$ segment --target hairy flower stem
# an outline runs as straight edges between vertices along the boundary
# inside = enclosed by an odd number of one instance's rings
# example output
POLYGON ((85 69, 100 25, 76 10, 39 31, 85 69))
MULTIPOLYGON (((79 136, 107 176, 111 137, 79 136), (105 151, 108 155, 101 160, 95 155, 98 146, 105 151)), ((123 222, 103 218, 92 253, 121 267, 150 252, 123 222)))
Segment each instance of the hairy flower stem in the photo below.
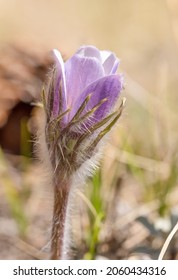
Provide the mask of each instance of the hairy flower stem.
POLYGON ((69 194, 69 183, 67 182, 61 184, 63 185, 57 184, 55 185, 54 194, 54 202, 53 215, 52 226, 51 247, 51 260, 58 260, 62 258, 64 247, 64 238, 65 224, 67 211, 67 207, 69 194))

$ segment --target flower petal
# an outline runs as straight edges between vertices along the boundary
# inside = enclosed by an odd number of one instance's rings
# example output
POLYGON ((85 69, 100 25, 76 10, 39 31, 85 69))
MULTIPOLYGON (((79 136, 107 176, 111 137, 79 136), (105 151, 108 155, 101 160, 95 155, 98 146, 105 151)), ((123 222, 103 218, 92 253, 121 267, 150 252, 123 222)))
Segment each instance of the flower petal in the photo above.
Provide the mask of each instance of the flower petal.
POLYGON ((77 54, 81 55, 83 57, 94 57, 98 59, 103 65, 105 73, 105 75, 114 74, 117 70, 119 63, 119 61, 115 54, 111 52, 106 50, 100 51, 95 47, 93 46, 82 46, 77 52, 77 54))
POLYGON ((62 57, 60 53, 57 49, 54 49, 53 52, 56 64, 56 78, 54 86, 55 90, 54 94, 53 113, 53 117, 57 117, 59 113, 59 104, 61 103, 62 106, 61 111, 63 112, 66 110, 67 106, 67 100, 66 85, 65 72, 64 63, 62 57), (61 97, 59 95, 61 83, 62 80, 61 97), (63 100, 58 100, 61 98, 63 100))
POLYGON ((75 106, 75 113, 73 110, 71 117, 73 117, 78 109, 81 105, 82 103, 88 95, 88 94, 92 93, 91 99, 89 101, 86 106, 85 110, 83 114, 89 111, 95 106, 103 99, 105 98, 107 99, 95 112, 92 117, 92 123, 96 123, 97 122, 103 118, 109 113, 110 113, 122 89, 123 85, 122 79, 121 75, 109 75, 111 76, 104 77, 100 79, 89 85, 76 101, 75 106))
POLYGON ((100 52, 96 47, 92 46, 83 46, 77 51, 77 55, 78 54, 83 57, 93 57, 97 58, 101 63, 102 61, 102 60, 100 52))
POLYGON ((81 98, 81 94, 85 89, 86 87, 98 79, 104 77, 104 71, 101 63, 94 57, 83 57, 77 54, 74 55, 74 56, 65 63, 65 71, 67 90, 67 99, 68 97, 67 103, 69 107, 71 107, 72 111, 75 111, 75 104, 76 100, 81 98))
POLYGON ((112 53, 108 51, 101 51, 102 61, 105 72, 105 75, 114 74, 116 73, 119 63, 119 61, 117 57, 112 53))

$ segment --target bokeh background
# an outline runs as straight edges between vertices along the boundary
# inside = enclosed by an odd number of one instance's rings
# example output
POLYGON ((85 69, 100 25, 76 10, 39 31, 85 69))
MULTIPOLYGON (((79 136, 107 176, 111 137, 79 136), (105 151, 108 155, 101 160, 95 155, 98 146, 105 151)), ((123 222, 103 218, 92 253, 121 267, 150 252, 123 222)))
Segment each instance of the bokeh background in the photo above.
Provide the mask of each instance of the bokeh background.
MULTIPOLYGON (((167 236, 178 220, 178 146, 177 117, 178 86, 178 2, 174 0, 124 0, 74 0, 52 0, 25 1, 15 0, 0 0, 0 140, 1 147, 0 154, 0 259, 48 259, 53 195, 52 189, 42 180, 44 175, 39 163, 35 160, 32 151, 32 144, 38 110, 33 104, 34 100, 39 99, 41 86, 46 79, 51 62, 50 50, 57 47, 67 60, 81 45, 90 44, 102 49, 112 50, 121 60, 120 71, 125 75, 125 89, 122 94, 127 100, 125 109, 117 128, 113 130, 109 144, 105 147, 100 169, 93 178, 89 179, 84 192, 78 191, 75 202, 78 206, 73 216, 72 258, 91 259, 99 258, 120 259, 153 259, 157 258, 167 236)), ((178 236, 175 234, 164 257, 168 259, 178 259, 178 236)))

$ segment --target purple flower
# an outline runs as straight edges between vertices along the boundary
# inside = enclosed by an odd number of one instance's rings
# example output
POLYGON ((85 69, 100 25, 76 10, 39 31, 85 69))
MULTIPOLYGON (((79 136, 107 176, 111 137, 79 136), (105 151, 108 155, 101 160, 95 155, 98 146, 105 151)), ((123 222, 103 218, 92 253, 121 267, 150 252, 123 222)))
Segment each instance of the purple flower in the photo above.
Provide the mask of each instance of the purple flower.
POLYGON ((64 111, 71 107, 71 111, 65 117, 65 124, 69 122, 75 115, 77 111, 88 95, 91 94, 91 97, 85 108, 83 114, 90 110, 99 103, 102 99, 107 98, 107 101, 98 108, 94 115, 96 122, 104 117, 110 112, 118 97, 123 85, 122 76, 117 74, 116 73, 119 63, 118 58, 112 53, 108 51, 100 51, 96 48, 92 46, 84 46, 79 49, 74 56, 72 56, 64 65, 60 52, 54 49, 54 53, 56 62, 56 80, 54 101, 53 112, 53 116, 56 117, 61 113, 60 110, 64 111), (59 107, 59 86, 62 82, 62 108, 59 107))
POLYGON ((91 157, 95 150, 99 142, 103 137, 111 128, 117 120, 121 114, 122 105, 118 111, 112 112, 123 86, 123 79, 122 75, 116 73, 119 63, 118 58, 111 51, 100 51, 93 46, 83 46, 69 59, 64 63, 61 55, 58 50, 54 49, 55 65, 48 86, 43 92, 43 102, 46 113, 46 139, 51 159, 52 164, 55 164, 55 170, 62 161, 65 166, 67 164, 74 167, 72 169, 77 169, 86 159, 91 157), (79 160, 79 154, 82 150, 82 155, 79 160))

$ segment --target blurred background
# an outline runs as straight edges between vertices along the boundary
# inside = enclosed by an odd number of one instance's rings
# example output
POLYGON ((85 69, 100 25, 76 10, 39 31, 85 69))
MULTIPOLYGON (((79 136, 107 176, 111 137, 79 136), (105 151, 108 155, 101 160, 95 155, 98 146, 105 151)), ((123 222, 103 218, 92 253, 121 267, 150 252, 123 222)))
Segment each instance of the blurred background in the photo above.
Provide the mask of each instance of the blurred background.
MULTIPOLYGON (((101 167, 94 177, 89 179, 84 193, 78 191, 75 202, 78 206, 73 216, 71 257, 77 259, 157 259, 166 238, 178 220, 178 118, 177 114, 178 86, 178 2, 174 0, 136 0, 97 0, 75 0, 52 0, 25 1, 15 0, 0 1, 0 148, 0 259, 48 259, 53 195, 53 190, 45 184, 43 171, 32 151, 38 111, 33 102, 39 101, 42 84, 46 81, 48 70, 52 63, 50 50, 57 47, 67 60, 82 44, 92 44, 101 49, 112 50, 121 60, 120 71, 125 75, 125 89, 122 94, 127 100, 125 109, 116 129, 113 130, 109 144, 105 147, 101 167)), ((175 235, 165 254, 165 259, 178 259, 178 235, 175 235)))

